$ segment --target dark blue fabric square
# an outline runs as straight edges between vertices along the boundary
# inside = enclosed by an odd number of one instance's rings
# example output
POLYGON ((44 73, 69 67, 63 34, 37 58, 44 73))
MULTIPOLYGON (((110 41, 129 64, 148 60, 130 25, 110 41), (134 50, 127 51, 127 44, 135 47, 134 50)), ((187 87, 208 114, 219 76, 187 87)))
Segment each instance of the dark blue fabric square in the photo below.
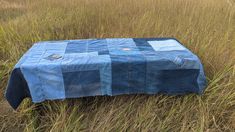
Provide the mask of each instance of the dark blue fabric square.
POLYGON ((128 75, 128 68, 129 64, 125 62, 129 61, 127 60, 127 56, 121 56, 115 55, 111 55, 112 67, 112 93, 115 94, 127 93, 129 92, 128 75))
POLYGON ((150 51, 155 52, 155 51, 152 47, 145 39, 135 38, 133 40, 140 51, 143 51, 152 52, 150 51))
POLYGON ((29 97, 31 97, 27 82, 26 81, 20 69, 21 68, 18 68, 14 69, 11 73, 10 79, 8 83, 8 88, 6 90, 6 95, 5 93, 6 98, 11 106, 15 109, 17 108, 24 98, 29 97))
POLYGON ((123 93, 140 93, 144 91, 145 84, 146 70, 146 65, 145 58, 141 55, 125 55, 127 56, 121 55, 123 56, 115 55, 111 55, 112 65, 112 91, 114 95, 115 95, 123 93))
POLYGON ((130 55, 132 56, 128 56, 129 62, 129 89, 130 93, 140 93, 144 92, 145 87, 146 75, 146 61, 144 56, 142 55, 130 55))
POLYGON ((148 76, 147 80, 147 84, 150 83, 151 83, 151 87, 149 87, 150 88, 152 87, 154 89, 149 89, 148 91, 154 92, 167 93, 171 94, 172 93, 178 93, 178 94, 197 92, 198 90, 197 78, 199 74, 199 70, 197 69, 189 69, 185 70, 179 69, 176 69, 172 70, 159 70, 152 72, 148 72, 147 76, 148 76), (151 90, 156 90, 154 91, 151 90))
POLYGON ((89 71, 83 71, 71 72, 67 72, 63 73, 64 82, 65 90, 65 96, 68 97, 79 97, 96 95, 100 95, 101 93, 100 75, 100 74, 99 70, 93 70, 89 71))

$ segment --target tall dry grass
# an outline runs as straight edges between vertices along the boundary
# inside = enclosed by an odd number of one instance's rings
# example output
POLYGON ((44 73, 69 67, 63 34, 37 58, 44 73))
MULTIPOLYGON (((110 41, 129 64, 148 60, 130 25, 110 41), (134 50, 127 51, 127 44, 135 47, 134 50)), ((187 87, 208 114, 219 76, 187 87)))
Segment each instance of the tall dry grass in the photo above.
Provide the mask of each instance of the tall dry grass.
POLYGON ((14 65, 21 56, 34 42, 44 40, 76 39, 83 38, 129 37, 174 37, 178 39, 196 54, 199 56, 203 63, 208 81, 208 86, 203 96, 194 95, 178 96, 154 95, 156 96, 140 95, 109 97, 95 97, 72 100, 46 102, 38 105, 32 104, 26 99, 17 112, 13 112, 5 102, 4 98, 0 97, 1 106, 0 109, 0 131, 11 131, 15 130, 36 131, 132 131, 235 131, 235 40, 235 0, 229 0, 133 0, 49 0, 34 1, 32 0, 11 0, 7 1, 0 0, 0 93, 4 91, 10 71, 14 65))

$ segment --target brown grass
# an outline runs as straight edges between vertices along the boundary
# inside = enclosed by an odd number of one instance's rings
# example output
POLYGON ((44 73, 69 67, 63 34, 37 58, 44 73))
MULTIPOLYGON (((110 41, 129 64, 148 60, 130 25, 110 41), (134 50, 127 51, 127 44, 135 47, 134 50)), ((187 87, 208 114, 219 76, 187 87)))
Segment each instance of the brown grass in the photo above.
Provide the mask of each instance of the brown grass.
POLYGON ((88 38, 125 37, 174 37, 178 39, 190 49, 199 56, 203 63, 209 84, 203 96, 194 95, 180 96, 174 96, 156 95, 152 96, 140 95, 109 97, 95 97, 61 101, 53 101, 35 105, 26 100, 16 112, 13 112, 5 102, 4 98, 0 97, 2 103, 0 109, 0 123, 2 131, 22 130, 27 131, 138 131, 235 131, 235 124, 235 59, 235 0, 229 0, 143 0, 70 0, 66 1, 60 0, 42 0, 38 1, 28 0, 11 0, 0 2, 0 9, 0 91, 2 94, 6 86, 10 71, 21 56, 34 42, 44 40, 54 40, 88 38))

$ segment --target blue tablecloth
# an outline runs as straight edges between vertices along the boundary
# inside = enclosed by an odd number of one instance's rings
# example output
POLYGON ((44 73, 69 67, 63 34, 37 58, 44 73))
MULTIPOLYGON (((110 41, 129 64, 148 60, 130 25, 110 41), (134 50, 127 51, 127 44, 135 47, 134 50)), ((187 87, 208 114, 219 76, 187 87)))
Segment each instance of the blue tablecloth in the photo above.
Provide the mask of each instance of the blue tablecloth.
POLYGON ((152 94, 161 93, 174 95, 192 93, 201 94, 205 87, 206 81, 202 65, 199 58, 182 45, 176 39, 170 38, 108 38, 106 39, 89 39, 39 42, 33 45, 23 56, 15 66, 11 74, 5 96, 12 107, 16 109, 23 99, 27 97, 31 97, 33 102, 37 103, 45 100, 49 100, 101 95, 106 95, 135 94, 139 93, 152 94))

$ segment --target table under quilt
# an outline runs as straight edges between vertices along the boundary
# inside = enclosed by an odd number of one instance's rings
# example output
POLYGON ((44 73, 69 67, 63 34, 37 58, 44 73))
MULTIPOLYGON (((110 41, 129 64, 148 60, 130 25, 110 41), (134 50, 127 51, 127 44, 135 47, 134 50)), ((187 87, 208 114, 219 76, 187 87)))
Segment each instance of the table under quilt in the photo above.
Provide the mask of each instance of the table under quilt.
POLYGON ((91 96, 105 95, 136 94, 152 94, 161 93, 173 95, 192 93, 202 94, 206 81, 202 65, 198 57, 180 43, 180 42, 173 38, 108 38, 106 39, 87 39, 75 40, 53 41, 47 41, 35 43, 21 58, 12 71, 6 91, 6 97, 11 106, 16 109, 25 97, 30 97, 36 103, 46 100, 50 100, 91 96))

